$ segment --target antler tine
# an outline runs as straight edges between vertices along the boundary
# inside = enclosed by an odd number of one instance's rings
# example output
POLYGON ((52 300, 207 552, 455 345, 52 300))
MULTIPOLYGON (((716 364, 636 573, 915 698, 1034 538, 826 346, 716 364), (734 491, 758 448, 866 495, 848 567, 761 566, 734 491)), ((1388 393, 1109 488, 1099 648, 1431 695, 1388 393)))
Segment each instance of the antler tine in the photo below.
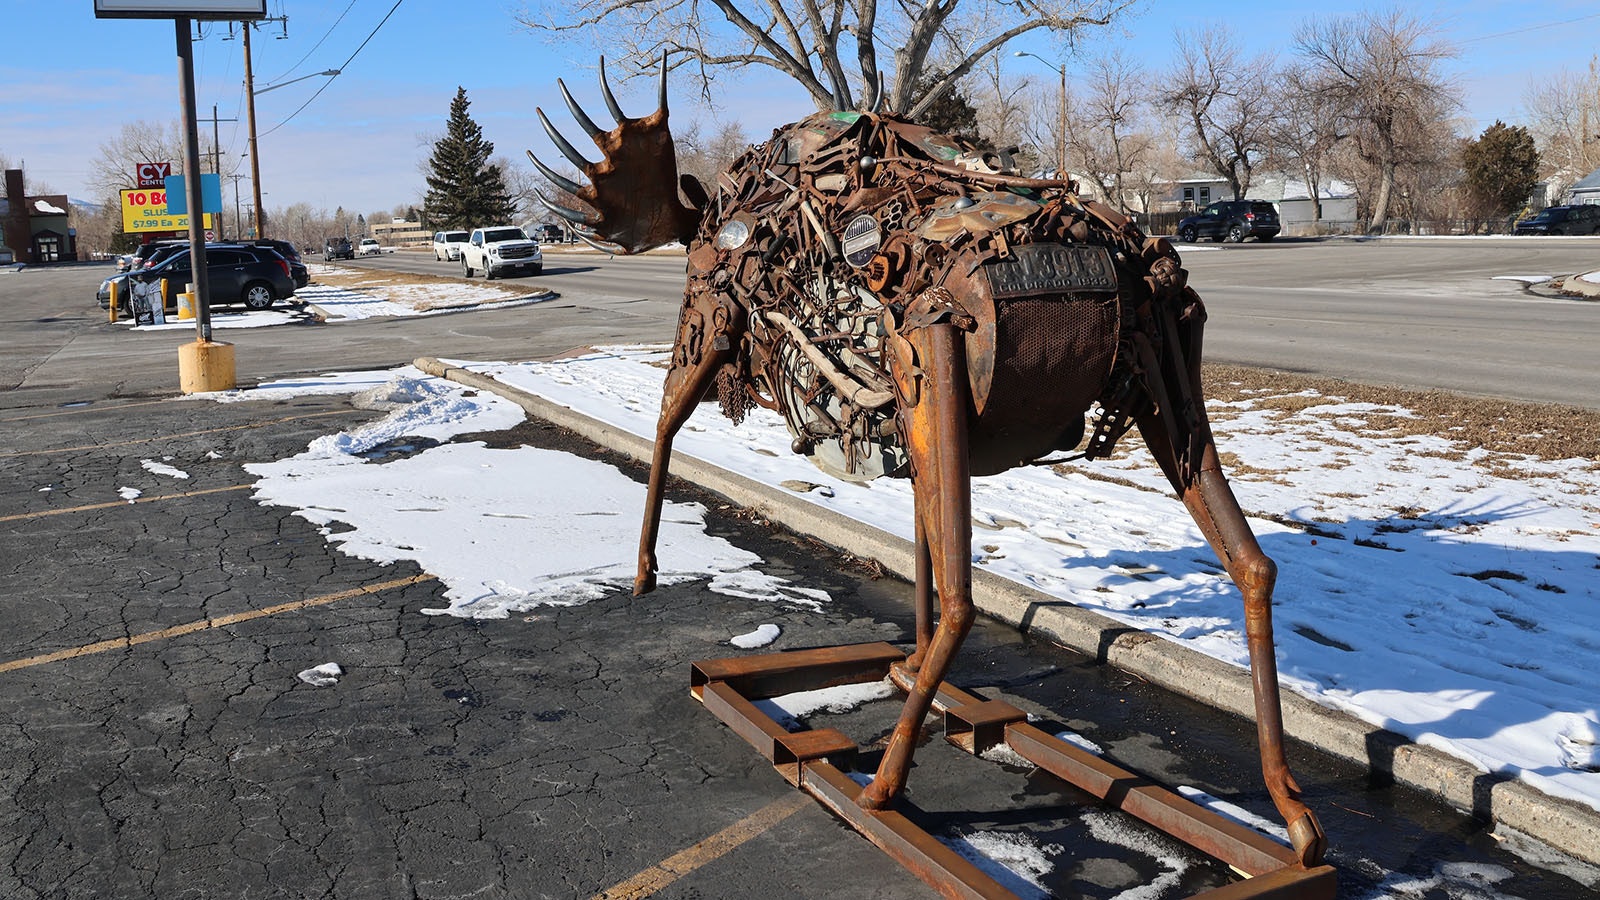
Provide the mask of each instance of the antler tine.
POLYGON ((554 171, 540 161, 531 151, 526 151, 529 159, 542 174, 550 181, 569 193, 576 195, 582 186, 554 171))
POLYGON ((623 253, 623 248, 619 245, 613 244, 592 239, 581 231, 574 229, 573 234, 586 244, 598 250, 614 255, 619 255, 623 253))
POLYGON ((536 113, 546 133, 556 145, 565 158, 581 169, 587 172, 593 164, 586 160, 579 151, 564 138, 548 119, 540 108, 536 107, 536 113))
POLYGON ((885 82, 883 73, 880 69, 877 73, 877 88, 871 113, 875 115, 880 114, 883 104, 885 89, 885 82))
POLYGON ((590 227, 598 224, 598 216, 570 209, 554 203, 550 200, 538 189, 533 189, 532 192, 537 200, 549 211, 575 224, 590 227))
POLYGON ((604 132, 592 120, 578 104, 569 92, 562 79, 557 78, 558 85, 571 114, 578 123, 592 139, 596 139, 604 132))
POLYGON ((664 51, 661 61, 660 83, 659 90, 659 111, 662 116, 667 115, 668 105, 667 80, 668 72, 668 61, 666 53, 664 51))
POLYGON ((605 58, 600 56, 600 85, 604 99, 611 114, 619 125, 627 120, 609 86, 605 71, 605 58))

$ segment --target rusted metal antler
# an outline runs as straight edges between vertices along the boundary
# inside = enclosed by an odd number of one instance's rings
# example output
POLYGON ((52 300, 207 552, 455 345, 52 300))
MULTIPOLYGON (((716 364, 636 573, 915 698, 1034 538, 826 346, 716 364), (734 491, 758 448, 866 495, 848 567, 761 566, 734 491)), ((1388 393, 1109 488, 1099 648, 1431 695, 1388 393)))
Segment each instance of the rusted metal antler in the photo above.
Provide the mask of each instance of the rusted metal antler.
MULTIPOLYGON (((659 108, 641 119, 624 115, 609 85, 603 56, 600 62, 600 88, 607 107, 617 126, 604 131, 584 112, 560 78, 558 84, 572 117, 602 152, 602 160, 591 163, 560 132, 539 107, 535 112, 557 150, 590 181, 583 185, 557 173, 529 151, 529 159, 552 184, 594 208, 592 212, 562 206, 535 189, 535 198, 553 213, 572 223, 574 232, 587 243, 612 253, 637 253, 675 241, 688 242, 701 222, 702 208, 683 203, 679 197, 680 182, 671 135, 667 125, 668 112, 666 94, 667 60, 662 58, 659 108)), ((697 183, 685 191, 692 201, 704 196, 697 183)))

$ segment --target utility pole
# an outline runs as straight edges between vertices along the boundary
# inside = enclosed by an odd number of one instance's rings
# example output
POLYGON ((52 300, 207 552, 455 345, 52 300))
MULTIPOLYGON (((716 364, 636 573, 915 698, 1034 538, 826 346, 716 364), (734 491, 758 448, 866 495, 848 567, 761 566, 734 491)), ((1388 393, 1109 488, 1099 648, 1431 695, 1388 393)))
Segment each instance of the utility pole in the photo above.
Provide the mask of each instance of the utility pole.
POLYGON ((213 124, 214 137, 213 146, 213 172, 221 177, 220 166, 220 135, 218 125, 221 121, 238 122, 236 118, 218 119, 218 105, 213 103, 213 116, 208 119, 197 119, 197 123, 209 121, 213 124))
POLYGON ((233 185, 235 196, 235 218, 234 222, 235 228, 235 239, 237 240, 242 237, 242 225, 240 199, 238 182, 246 176, 236 173, 226 176, 233 181, 233 185))
POLYGON ((260 239, 265 237, 262 219, 261 189, 251 51, 251 38, 252 24, 246 21, 243 28, 243 45, 245 82, 249 136, 248 141, 255 211, 254 216, 254 238, 260 239))

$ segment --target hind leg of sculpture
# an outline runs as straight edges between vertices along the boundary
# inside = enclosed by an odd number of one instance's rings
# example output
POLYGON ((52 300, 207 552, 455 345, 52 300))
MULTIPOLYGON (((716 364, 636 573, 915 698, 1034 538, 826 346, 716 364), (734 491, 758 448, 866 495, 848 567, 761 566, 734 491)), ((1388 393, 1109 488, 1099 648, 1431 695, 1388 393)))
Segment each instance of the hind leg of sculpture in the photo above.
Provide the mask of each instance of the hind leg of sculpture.
POLYGON ((697 362, 680 366, 675 364, 666 376, 662 404, 653 451, 633 594, 638 597, 655 589, 657 565, 655 551, 664 499, 664 490, 674 437, 692 413, 722 365, 733 358, 733 350, 715 351, 705 347, 697 362))
POLYGON ((913 464, 915 503, 919 534, 924 537, 940 607, 939 622, 918 665, 904 705, 874 779, 857 800, 866 809, 882 809, 903 789, 922 724, 954 657, 970 629, 974 617, 971 596, 970 480, 967 461, 966 400, 967 374, 962 366, 959 339, 955 327, 943 322, 916 330, 910 337, 923 364, 923 383, 918 404, 909 413, 908 449, 913 464))
MULTIPOLYGON (((1304 866, 1320 865, 1327 842, 1316 816, 1300 799, 1301 791, 1290 770, 1285 751, 1271 606, 1277 567, 1261 549, 1221 469, 1209 427, 1202 418, 1199 467, 1191 482, 1181 490, 1182 500, 1243 596, 1247 641, 1250 659, 1259 748, 1264 780, 1304 866)), ((1170 476, 1176 478, 1179 469, 1165 433, 1166 425, 1153 416, 1138 423, 1153 454, 1170 476)))
POLYGON ((927 530, 923 518, 917 515, 915 525, 915 568, 914 599, 916 648, 904 665, 905 671, 913 675, 919 670, 932 642, 935 627, 933 611, 933 570, 927 530))

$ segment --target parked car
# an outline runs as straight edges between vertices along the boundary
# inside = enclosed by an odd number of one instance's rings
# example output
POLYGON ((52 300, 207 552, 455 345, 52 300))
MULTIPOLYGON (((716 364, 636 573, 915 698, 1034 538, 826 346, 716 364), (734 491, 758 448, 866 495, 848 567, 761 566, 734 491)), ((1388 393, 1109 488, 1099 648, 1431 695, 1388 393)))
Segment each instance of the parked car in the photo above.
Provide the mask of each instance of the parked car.
POLYGON ((514 226, 499 226, 476 229, 471 232, 467 243, 462 247, 461 258, 465 277, 471 278, 475 270, 483 272, 486 279, 493 279, 508 271, 526 272, 536 275, 542 273, 542 254, 537 242, 529 240, 521 228, 514 226))
POLYGON ((165 248, 188 246, 188 240, 167 239, 165 240, 152 241, 139 245, 133 252, 118 258, 118 271, 123 272, 135 270, 144 267, 145 262, 156 252, 165 248))
POLYGON ((376 239, 368 238, 362 238, 359 243, 357 253, 362 256, 379 255, 383 252, 380 244, 376 239))
POLYGON ((98 306, 103 310, 109 310, 110 304, 110 294, 113 283, 117 286, 119 312, 125 312, 129 309, 127 281, 132 272, 123 271, 113 275, 102 281, 97 293, 98 306))
MULTIPOLYGON (((295 285, 289 262, 270 248, 241 245, 207 246, 206 256, 209 299, 212 305, 241 304, 252 310, 268 309, 277 301, 294 295, 295 285)), ((186 248, 151 268, 130 273, 128 281, 146 283, 164 282, 167 297, 177 296, 194 279, 189 252, 186 248)))
POLYGON ((1546 208, 1530 218, 1517 222, 1513 233, 1519 235, 1589 235, 1600 234, 1600 205, 1554 206, 1546 208))
POLYGON ((564 232, 560 226, 552 224, 541 224, 528 227, 528 235, 531 239, 547 243, 562 243, 565 239, 564 232))
POLYGON ((436 261, 454 261, 460 259, 462 245, 468 241, 469 235, 467 231, 439 231, 434 233, 432 246, 436 261))
POLYGON ((291 272, 296 288, 305 287, 309 282, 309 274, 299 250, 292 242, 269 239, 258 239, 247 242, 250 246, 264 247, 273 250, 286 259, 290 264, 291 272))
POLYGON ((337 237, 339 238, 328 238, 325 243, 324 256, 326 260, 353 259, 355 254, 354 247, 347 238, 337 237))
POLYGON ((1271 202, 1257 200, 1223 201, 1210 204, 1197 214, 1181 220, 1176 233, 1180 241, 1192 243, 1202 237, 1239 243, 1252 236, 1262 242, 1270 241, 1280 233, 1281 227, 1277 209, 1271 202))

